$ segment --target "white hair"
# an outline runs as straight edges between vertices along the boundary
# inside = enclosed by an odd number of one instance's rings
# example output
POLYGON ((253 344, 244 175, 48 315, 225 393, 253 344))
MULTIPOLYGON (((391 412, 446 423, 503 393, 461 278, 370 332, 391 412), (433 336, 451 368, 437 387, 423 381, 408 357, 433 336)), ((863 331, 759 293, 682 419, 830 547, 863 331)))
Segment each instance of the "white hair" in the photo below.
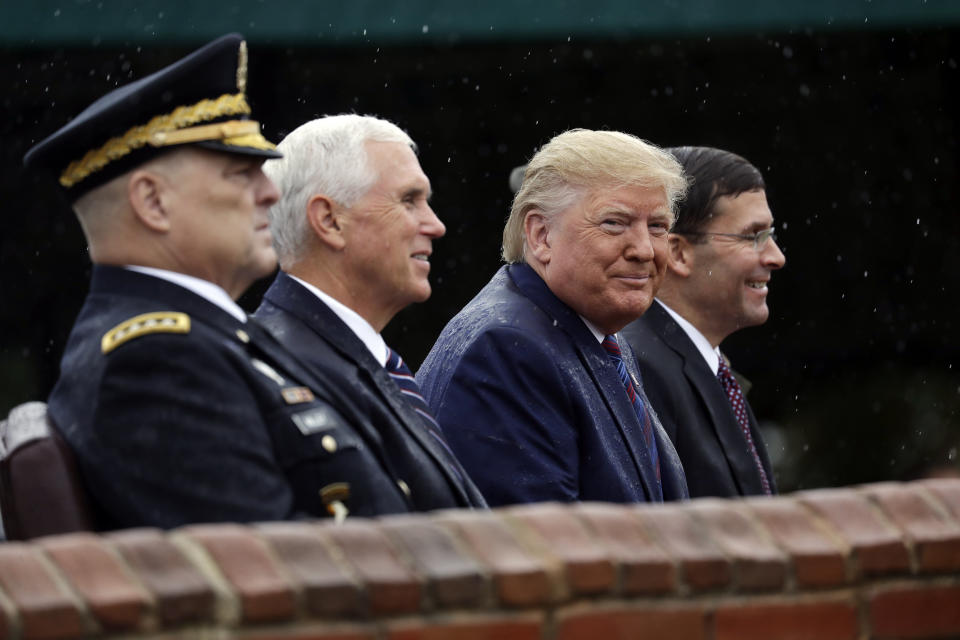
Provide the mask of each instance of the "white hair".
POLYGON ((307 203, 314 194, 323 194, 344 207, 350 207, 372 187, 379 177, 369 163, 366 142, 394 142, 406 144, 416 151, 416 145, 406 133, 391 122, 371 116, 351 114, 321 117, 303 124, 286 136, 277 147, 284 157, 266 161, 262 169, 276 185, 281 194, 280 200, 272 207, 270 224, 274 245, 281 268, 288 269, 300 258, 309 234, 306 213, 307 203))

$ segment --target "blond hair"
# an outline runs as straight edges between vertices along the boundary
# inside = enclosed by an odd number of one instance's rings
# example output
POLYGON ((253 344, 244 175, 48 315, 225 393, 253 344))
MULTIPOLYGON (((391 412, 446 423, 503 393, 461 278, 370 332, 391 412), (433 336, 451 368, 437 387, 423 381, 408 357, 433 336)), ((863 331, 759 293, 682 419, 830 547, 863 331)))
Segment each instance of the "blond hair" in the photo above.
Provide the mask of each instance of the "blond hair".
POLYGON ((673 219, 677 202, 683 197, 688 185, 680 164, 671 154, 635 136, 621 132, 574 129, 555 136, 536 153, 527 166, 522 184, 514 199, 510 214, 503 231, 502 257, 505 262, 512 263, 523 261, 525 244, 524 223, 528 211, 540 210, 548 220, 593 190, 604 188, 614 189, 634 185, 652 189, 662 189, 673 219))

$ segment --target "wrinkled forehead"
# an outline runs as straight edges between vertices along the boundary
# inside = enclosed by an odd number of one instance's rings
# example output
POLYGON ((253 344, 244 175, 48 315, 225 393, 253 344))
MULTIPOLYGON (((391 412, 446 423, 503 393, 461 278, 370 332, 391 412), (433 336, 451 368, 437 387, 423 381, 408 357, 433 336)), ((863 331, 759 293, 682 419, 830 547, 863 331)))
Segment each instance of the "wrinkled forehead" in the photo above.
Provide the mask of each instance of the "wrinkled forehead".
POLYGON ((625 213, 653 215, 657 214, 673 216, 665 189, 662 185, 650 185, 642 183, 618 183, 614 182, 592 186, 584 189, 580 201, 585 210, 616 209, 625 213))

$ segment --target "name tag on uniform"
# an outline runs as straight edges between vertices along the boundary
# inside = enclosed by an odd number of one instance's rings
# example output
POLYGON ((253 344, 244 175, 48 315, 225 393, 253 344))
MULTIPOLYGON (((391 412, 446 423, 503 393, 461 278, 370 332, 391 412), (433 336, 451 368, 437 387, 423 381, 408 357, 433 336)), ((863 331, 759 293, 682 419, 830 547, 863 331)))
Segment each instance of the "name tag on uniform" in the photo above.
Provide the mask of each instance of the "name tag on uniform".
POLYGON ((325 407, 319 407, 292 415, 291 418, 303 435, 309 435, 329 429, 335 425, 335 419, 330 410, 325 407))

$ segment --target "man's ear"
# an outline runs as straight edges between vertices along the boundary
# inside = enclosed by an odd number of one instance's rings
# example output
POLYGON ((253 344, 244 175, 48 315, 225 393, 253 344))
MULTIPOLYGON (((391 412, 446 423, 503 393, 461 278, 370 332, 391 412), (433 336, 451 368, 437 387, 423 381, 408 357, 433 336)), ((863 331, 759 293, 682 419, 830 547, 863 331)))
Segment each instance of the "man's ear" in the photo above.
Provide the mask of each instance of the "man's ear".
POLYGON ((530 209, 524 219, 524 230, 527 253, 538 262, 546 266, 550 261, 552 252, 550 243, 548 222, 543 212, 538 209, 530 209))
POLYGON ((694 248, 692 244, 685 236, 671 233, 668 237, 668 259, 667 268, 676 275, 686 278, 691 274, 693 268, 694 254, 694 248))
POLYGON ((127 182, 127 195, 130 205, 138 220, 150 230, 158 232, 168 232, 171 227, 171 222, 168 209, 165 205, 165 201, 167 186, 162 176, 156 172, 145 169, 137 169, 131 173, 127 182))
POLYGON ((346 246, 346 241, 341 224, 344 210, 339 204, 322 194, 315 194, 308 201, 306 207, 306 214, 308 223, 319 241, 337 252, 341 250, 346 246))

